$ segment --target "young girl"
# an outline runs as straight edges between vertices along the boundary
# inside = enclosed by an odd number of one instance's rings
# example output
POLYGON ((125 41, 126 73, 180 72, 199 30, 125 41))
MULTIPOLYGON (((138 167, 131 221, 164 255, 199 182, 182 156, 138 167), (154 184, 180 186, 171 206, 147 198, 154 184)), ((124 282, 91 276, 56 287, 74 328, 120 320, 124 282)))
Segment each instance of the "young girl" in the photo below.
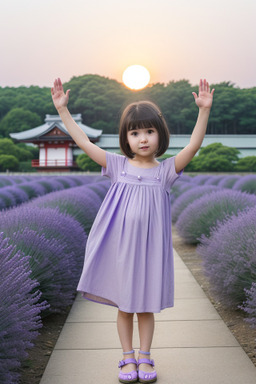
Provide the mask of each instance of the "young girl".
POLYGON ((86 299, 118 307, 117 328, 124 355, 124 359, 119 362, 119 381, 123 383, 132 383, 138 380, 143 383, 151 383, 157 381, 157 375, 154 369, 154 361, 149 358, 154 329, 154 314, 173 305, 174 284, 171 227, 170 187, 182 173, 184 168, 191 160, 199 149, 205 134, 213 97, 214 89, 210 91, 208 82, 200 80, 198 95, 192 92, 199 110, 199 115, 188 145, 175 156, 159 162, 156 158, 164 154, 169 145, 169 132, 164 118, 156 105, 148 101, 136 102, 127 106, 122 114, 119 131, 120 147, 124 155, 107 152, 90 142, 87 136, 73 120, 67 108, 70 90, 64 93, 61 79, 56 79, 52 91, 53 102, 64 124, 77 145, 102 167, 102 174, 111 178, 111 185, 99 210, 92 227, 87 241, 84 266, 78 288, 86 299), (138 361, 135 360, 133 345, 133 314, 137 313, 140 342, 138 361))

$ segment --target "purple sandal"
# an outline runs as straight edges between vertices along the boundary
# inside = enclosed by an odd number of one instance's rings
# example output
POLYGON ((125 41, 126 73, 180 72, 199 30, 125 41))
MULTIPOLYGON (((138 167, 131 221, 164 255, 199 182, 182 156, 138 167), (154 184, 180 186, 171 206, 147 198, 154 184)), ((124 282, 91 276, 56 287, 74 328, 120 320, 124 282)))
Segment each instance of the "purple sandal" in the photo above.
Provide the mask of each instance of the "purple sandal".
MULTIPOLYGON (((120 370, 118 378, 119 378, 119 382, 127 384, 137 382, 138 378, 138 375, 137 370, 129 372, 130 373, 124 373, 120 370)), ((119 361, 118 367, 120 368, 130 363, 134 363, 137 367, 137 361, 133 358, 129 358, 124 360, 119 361)), ((125 352, 122 354, 129 354, 134 353, 134 350, 129 352, 125 352)))
MULTIPOLYGON (((157 375, 156 371, 150 372, 146 372, 139 370, 138 371, 138 378, 139 382, 144 383, 152 383, 156 381, 157 381, 157 375)), ((138 363, 138 366, 143 363, 150 364, 153 368, 154 366, 154 360, 145 358, 141 359, 139 359, 137 365, 138 363)), ((150 355, 150 352, 147 352, 139 351, 140 354, 150 355)))

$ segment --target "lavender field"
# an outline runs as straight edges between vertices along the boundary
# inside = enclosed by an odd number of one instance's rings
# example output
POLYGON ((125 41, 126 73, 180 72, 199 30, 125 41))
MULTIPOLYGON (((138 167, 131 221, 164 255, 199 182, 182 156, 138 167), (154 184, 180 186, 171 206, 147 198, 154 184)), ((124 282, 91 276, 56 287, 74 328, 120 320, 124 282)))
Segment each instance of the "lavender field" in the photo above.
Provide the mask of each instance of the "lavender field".
POLYGON ((184 174, 176 183, 171 190, 172 208, 172 219, 179 235, 185 243, 196 244, 197 250, 203 261, 203 269, 211 284, 211 288, 217 299, 227 306, 243 310, 247 315, 246 321, 256 328, 256 175, 246 175, 248 176, 226 175, 219 176, 201 175, 190 177, 184 174))
POLYGON ((38 330, 42 325, 42 318, 52 313, 60 313, 72 303, 74 299, 78 282, 82 269, 86 243, 90 229, 100 206, 110 186, 109 179, 101 176, 73 176, 0 176, 0 268, 1 272, 0 291, 0 382, 4 384, 17 383, 19 376, 18 369, 23 361, 27 356, 27 349, 33 346, 33 340, 38 336, 38 330))
MULTIPOLYGON (((101 176, 71 176, 0 176, 0 266, 1 270, 0 289, 0 383, 16 384, 19 377, 18 369, 42 326, 42 319, 52 313, 60 313, 73 302, 82 268, 86 243, 94 219, 110 185, 109 179, 101 176)), ((215 295, 226 305, 239 308, 247 314, 247 318, 252 326, 256 326, 256 176, 217 176, 203 175, 192 177, 183 175, 175 184, 171 191, 172 209, 172 218, 180 235, 185 242, 197 244, 197 251, 202 257, 204 270, 210 281, 215 295)))

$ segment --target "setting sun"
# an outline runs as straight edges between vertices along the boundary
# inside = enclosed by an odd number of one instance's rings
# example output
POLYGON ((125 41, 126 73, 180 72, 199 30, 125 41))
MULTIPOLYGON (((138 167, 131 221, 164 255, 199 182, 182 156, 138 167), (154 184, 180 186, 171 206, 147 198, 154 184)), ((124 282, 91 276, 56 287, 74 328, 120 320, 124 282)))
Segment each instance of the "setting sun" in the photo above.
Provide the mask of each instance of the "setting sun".
POLYGON ((132 65, 127 68, 123 73, 123 74, 122 78, 125 85, 129 88, 134 90, 138 90, 143 88, 147 86, 149 82, 150 78, 150 74, 148 70, 144 67, 140 65, 132 65))

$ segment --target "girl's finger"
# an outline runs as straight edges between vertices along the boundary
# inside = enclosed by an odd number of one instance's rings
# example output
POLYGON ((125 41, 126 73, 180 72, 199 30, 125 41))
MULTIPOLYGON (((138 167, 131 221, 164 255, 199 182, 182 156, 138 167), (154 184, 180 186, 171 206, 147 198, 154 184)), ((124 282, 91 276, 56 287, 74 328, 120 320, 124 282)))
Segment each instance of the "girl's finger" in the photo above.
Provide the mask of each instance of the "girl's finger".
POLYGON ((205 78, 204 81, 204 91, 207 91, 207 83, 205 78))
POLYGON ((198 96, 197 95, 195 92, 192 92, 193 95, 195 100, 196 100, 198 96))
POLYGON ((203 85, 202 79, 200 79, 199 86, 199 92, 203 91, 202 90, 202 83, 203 85))

